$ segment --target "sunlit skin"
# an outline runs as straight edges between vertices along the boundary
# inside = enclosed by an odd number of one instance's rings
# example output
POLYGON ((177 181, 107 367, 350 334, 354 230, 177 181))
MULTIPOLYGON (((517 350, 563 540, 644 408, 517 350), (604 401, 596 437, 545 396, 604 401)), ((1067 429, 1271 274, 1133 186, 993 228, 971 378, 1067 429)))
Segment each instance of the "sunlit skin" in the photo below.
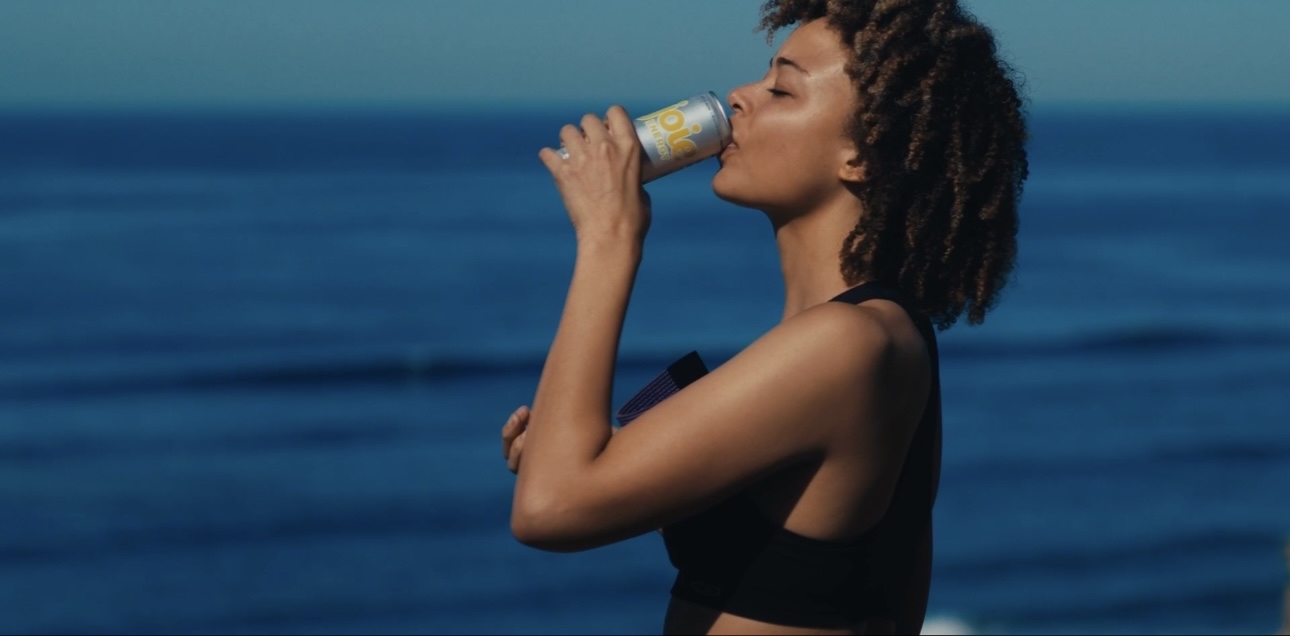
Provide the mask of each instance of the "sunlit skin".
POLYGON ((855 105, 854 88, 844 69, 848 57, 836 34, 820 19, 795 29, 772 59, 764 78, 736 89, 728 95, 735 140, 720 156, 722 167, 711 184, 716 195, 737 205, 761 209, 774 226, 786 285, 785 319, 848 288, 837 267, 840 244, 864 210, 847 186, 864 178, 863 166, 857 162, 855 146, 844 130, 855 105))
MULTIPOLYGON (((856 305, 826 302, 849 287, 839 274, 839 249, 864 209, 847 187, 865 178, 852 143, 844 134, 854 92, 845 71, 846 51, 835 33, 818 21, 802 25, 785 40, 764 78, 733 91, 729 97, 735 144, 725 150, 712 189, 726 201, 764 211, 774 228, 786 288, 782 322, 726 363, 615 433, 609 422, 613 369, 624 317, 650 223, 650 203, 639 184, 640 147, 626 113, 617 107, 560 130, 567 161, 547 147, 539 155, 556 182, 577 237, 577 257, 565 307, 530 409, 521 406, 502 428, 502 451, 517 478, 511 517, 512 532, 524 544, 552 551, 584 550, 636 536, 678 521, 738 491, 747 491, 766 517, 799 534, 826 540, 862 535, 885 510, 929 392, 930 370, 925 344, 905 312, 890 301, 876 300, 856 305)), ((814 629, 766 624, 673 599, 663 623, 666 633, 852 634, 890 632, 894 624, 885 616, 843 629, 814 629)), ((924 598, 901 621, 921 624, 924 598)))

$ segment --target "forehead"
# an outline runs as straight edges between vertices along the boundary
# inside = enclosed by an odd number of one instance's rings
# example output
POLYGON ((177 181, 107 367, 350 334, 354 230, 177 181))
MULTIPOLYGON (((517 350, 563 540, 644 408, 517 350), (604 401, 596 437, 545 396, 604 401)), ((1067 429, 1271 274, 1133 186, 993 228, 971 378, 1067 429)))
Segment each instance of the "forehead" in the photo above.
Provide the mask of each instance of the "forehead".
POLYGON ((824 73, 840 72, 847 60, 847 51, 843 46, 840 36, 828 26, 827 21, 823 19, 817 19, 797 27, 785 40, 780 49, 779 55, 790 58, 808 70, 814 77, 817 72, 824 73))

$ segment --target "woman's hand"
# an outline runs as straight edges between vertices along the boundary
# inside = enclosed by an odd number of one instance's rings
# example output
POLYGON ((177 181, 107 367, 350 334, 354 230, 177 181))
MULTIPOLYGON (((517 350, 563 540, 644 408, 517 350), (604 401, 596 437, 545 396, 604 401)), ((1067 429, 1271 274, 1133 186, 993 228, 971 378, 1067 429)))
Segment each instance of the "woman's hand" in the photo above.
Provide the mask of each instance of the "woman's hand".
POLYGON ((502 450, 503 456, 507 461, 507 467, 513 473, 517 473, 522 453, 525 435, 529 419, 530 411, 525 404, 512 413, 502 428, 502 450))
MULTIPOLYGON (((525 436, 531 412, 527 405, 522 405, 512 413, 502 428, 502 453, 507 462, 508 469, 513 473, 518 472, 523 450, 525 436)), ((617 433, 618 427, 611 427, 612 433, 617 433)))
POLYGON ((631 120, 622 106, 613 106, 607 112, 604 120, 590 113, 582 117, 581 128, 568 124, 560 130, 560 139, 568 155, 566 160, 551 148, 543 148, 538 155, 552 175, 560 192, 579 241, 624 240, 643 242, 651 221, 650 201, 640 182, 642 148, 631 120))

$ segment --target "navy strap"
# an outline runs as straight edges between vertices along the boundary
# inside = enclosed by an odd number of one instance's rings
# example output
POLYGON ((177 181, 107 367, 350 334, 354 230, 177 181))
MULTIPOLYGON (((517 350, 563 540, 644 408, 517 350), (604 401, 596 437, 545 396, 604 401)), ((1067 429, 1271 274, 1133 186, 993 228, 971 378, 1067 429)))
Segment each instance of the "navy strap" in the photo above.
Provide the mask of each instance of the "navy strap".
POLYGON ((867 300, 876 299, 888 300, 899 304, 911 318, 922 335, 929 349, 934 370, 938 369, 938 355, 934 330, 929 319, 924 315, 911 298, 899 290, 875 281, 867 281, 851 288, 832 298, 830 302, 843 302, 853 304, 859 304, 867 300))
POLYGON ((654 406, 708 373, 706 366, 697 352, 692 351, 675 362, 640 390, 621 407, 616 416, 620 426, 624 426, 654 406))

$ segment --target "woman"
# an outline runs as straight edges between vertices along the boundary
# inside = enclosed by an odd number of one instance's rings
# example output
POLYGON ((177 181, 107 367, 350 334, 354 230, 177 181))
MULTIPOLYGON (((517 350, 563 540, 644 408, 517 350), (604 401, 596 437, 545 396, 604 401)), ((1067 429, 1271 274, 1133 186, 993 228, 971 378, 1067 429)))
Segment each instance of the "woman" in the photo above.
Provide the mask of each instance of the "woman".
POLYGON ((619 335, 650 220, 649 200, 639 185, 640 148, 628 116, 618 107, 560 130, 567 161, 546 147, 539 156, 554 177, 577 235, 577 260, 564 311, 530 410, 520 406, 503 428, 503 452, 518 475, 511 522, 513 534, 526 545, 553 551, 585 550, 662 528, 670 557, 679 570, 663 629, 669 633, 918 633, 924 619, 931 565, 931 514, 940 464, 940 404, 934 327, 944 330, 963 313, 979 324, 1008 278, 1015 257, 1016 206, 1027 171, 1023 106, 1007 67, 996 58, 992 34, 950 0, 779 0, 764 5, 762 26, 770 32, 796 24, 763 78, 729 94, 734 142, 722 152, 712 189, 721 199, 766 213, 775 231, 787 294, 781 323, 729 361, 614 433, 609 421, 612 376, 619 335))

